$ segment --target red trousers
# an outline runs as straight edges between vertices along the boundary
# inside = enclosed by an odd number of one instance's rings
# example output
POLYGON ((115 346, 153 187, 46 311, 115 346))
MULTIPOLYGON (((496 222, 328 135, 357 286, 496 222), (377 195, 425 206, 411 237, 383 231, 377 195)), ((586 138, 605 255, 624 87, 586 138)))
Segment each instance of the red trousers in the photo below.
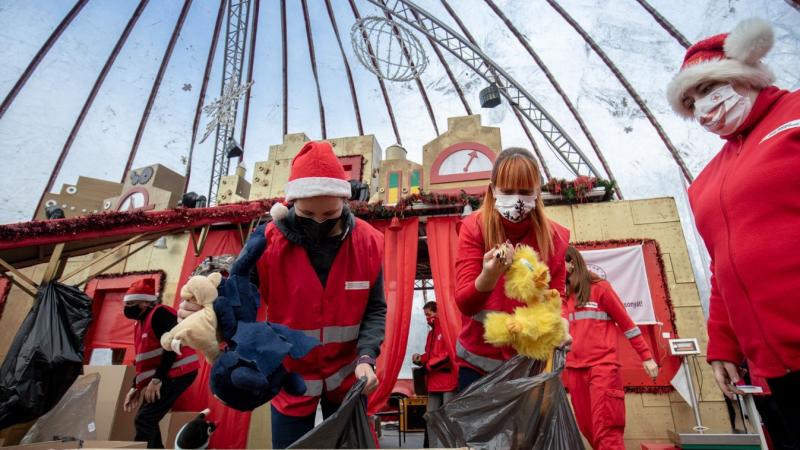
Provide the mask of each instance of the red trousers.
POLYGON ((625 450, 623 437, 624 433, 625 419, 624 390, 618 366, 611 364, 601 364, 589 368, 575 369, 567 368, 564 373, 564 383, 569 391, 577 423, 581 432, 591 444, 594 450, 625 450))

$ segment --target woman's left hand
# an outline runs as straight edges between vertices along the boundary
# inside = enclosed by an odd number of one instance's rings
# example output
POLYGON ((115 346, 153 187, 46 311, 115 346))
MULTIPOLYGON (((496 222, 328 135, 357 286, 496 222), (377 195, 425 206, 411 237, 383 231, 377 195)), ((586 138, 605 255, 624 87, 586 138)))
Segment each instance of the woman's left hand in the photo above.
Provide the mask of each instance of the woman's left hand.
POLYGON ((367 382, 363 392, 364 395, 369 395, 377 389, 379 382, 377 377, 371 365, 366 363, 362 363, 357 365, 355 369, 354 373, 357 379, 366 378, 367 382))
POLYGON ((565 337, 563 341, 559 344, 558 348, 568 353, 573 342, 573 338, 569 333, 569 323, 567 319, 562 318, 562 325, 565 330, 565 337))
POLYGON ((653 359, 649 359, 645 361, 644 360, 643 365, 644 369, 648 376, 655 380, 658 374, 659 370, 657 363, 653 359))

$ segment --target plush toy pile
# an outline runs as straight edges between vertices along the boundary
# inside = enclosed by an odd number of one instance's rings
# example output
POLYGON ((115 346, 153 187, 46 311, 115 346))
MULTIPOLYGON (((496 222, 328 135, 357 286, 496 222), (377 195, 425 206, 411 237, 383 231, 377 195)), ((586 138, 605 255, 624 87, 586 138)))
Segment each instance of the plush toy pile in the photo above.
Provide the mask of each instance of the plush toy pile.
POLYGON ((530 246, 518 245, 515 250, 512 263, 505 275, 505 293, 507 297, 518 301, 524 305, 515 308, 513 313, 495 312, 489 313, 484 322, 484 337, 487 342, 497 346, 510 345, 520 354, 533 359, 546 360, 552 355, 553 351, 566 338, 566 331, 561 316, 561 299, 558 291, 549 288, 550 276, 548 266, 541 261, 535 251, 530 246))

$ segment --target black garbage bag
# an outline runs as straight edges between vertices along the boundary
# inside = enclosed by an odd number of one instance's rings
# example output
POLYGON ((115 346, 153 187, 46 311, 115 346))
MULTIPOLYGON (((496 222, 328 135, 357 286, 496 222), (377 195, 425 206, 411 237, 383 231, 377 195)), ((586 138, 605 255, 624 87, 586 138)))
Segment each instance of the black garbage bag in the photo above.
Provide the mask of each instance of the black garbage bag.
POLYGON ((82 371, 84 343, 84 337, 91 321, 91 299, 82 291, 75 287, 54 282, 42 285, 38 291, 34 305, 20 327, 0 369, 0 429, 35 419, 46 413, 57 404, 82 371))
POLYGON ((375 449, 375 443, 368 420, 366 400, 362 393, 367 381, 363 378, 356 382, 347 394, 338 410, 319 425, 307 433, 288 448, 293 449, 375 449))
POLYGON ((565 362, 564 352, 556 351, 553 372, 542 373, 544 362, 532 360, 522 356, 516 356, 472 385, 441 408, 425 415, 432 432, 431 447, 468 447, 474 449, 574 450, 584 448, 566 393, 560 378, 565 362))

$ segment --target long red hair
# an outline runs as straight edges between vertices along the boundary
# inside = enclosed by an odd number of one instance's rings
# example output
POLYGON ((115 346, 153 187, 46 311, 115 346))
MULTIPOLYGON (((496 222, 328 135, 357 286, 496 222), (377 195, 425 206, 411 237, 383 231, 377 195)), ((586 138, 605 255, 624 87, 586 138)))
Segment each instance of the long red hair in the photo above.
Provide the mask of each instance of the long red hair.
POLYGON ((552 254, 553 246, 550 223, 544 212, 544 206, 541 196, 541 177, 538 165, 530 152, 524 148, 512 147, 504 150, 500 153, 495 161, 491 178, 491 183, 487 190, 481 209, 483 228, 483 235, 486 251, 506 241, 506 236, 503 228, 501 215, 495 208, 495 200, 492 187, 503 190, 526 190, 537 193, 536 205, 529 215, 539 249, 540 255, 546 262, 552 254))

